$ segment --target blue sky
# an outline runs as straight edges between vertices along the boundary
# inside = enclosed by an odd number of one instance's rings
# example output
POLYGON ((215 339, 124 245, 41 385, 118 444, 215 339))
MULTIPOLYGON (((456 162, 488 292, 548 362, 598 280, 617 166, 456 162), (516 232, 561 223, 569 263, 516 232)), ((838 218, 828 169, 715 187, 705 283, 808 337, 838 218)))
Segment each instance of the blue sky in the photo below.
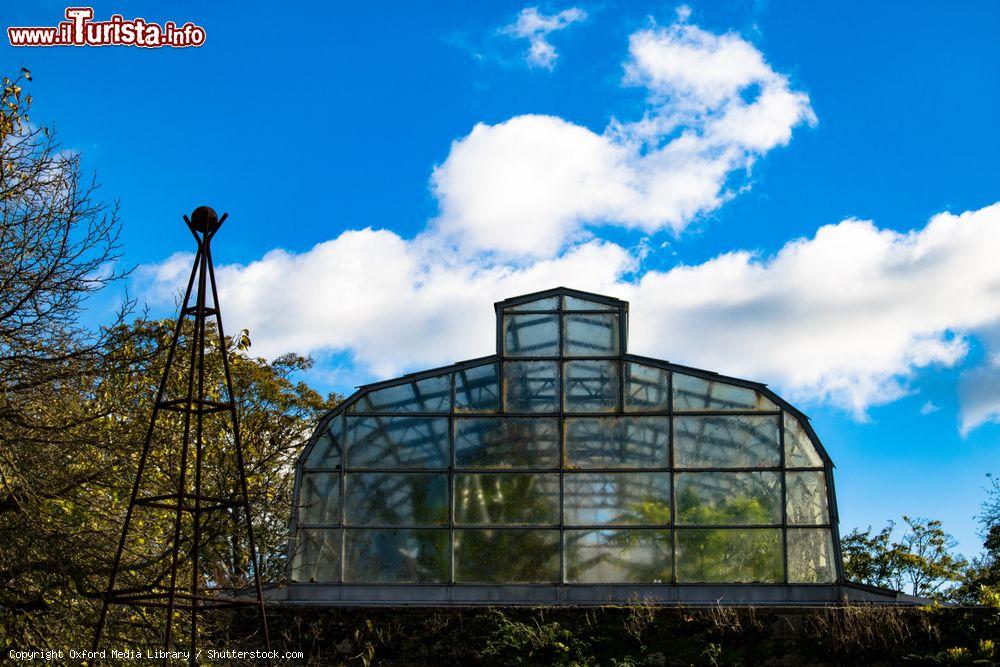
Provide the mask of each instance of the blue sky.
MULTIPOLYGON (((632 301, 632 351, 767 382, 805 408, 835 460, 843 531, 907 514, 941 518, 969 555, 980 548, 974 521, 987 471, 1000 472, 1000 295, 1000 210, 1000 136, 994 125, 1000 114, 1000 8, 996 4, 736 2, 646 3, 294 3, 133 3, 94 2, 97 19, 116 12, 153 21, 195 22, 207 30, 207 43, 198 49, 0 49, 5 72, 30 67, 35 121, 55 124, 66 147, 80 151, 103 185, 104 197, 121 200, 126 264, 139 266, 132 288, 158 312, 166 315, 191 243, 179 215, 204 202, 231 213, 217 250, 229 327, 247 326, 261 354, 296 350, 316 356, 315 386, 347 392, 354 384, 491 352, 492 300, 559 284, 605 292, 632 301)), ((55 25, 66 6, 51 1, 7 1, 2 16, 6 25, 55 25)))

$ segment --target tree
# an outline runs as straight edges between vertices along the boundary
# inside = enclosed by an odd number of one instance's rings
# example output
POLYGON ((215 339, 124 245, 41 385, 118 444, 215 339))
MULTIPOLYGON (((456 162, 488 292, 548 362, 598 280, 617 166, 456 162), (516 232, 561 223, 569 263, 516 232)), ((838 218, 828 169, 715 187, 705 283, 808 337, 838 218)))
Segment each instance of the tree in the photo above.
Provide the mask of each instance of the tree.
POLYGON ((896 525, 892 522, 873 536, 871 526, 864 532, 856 529, 841 540, 845 569, 849 577, 867 584, 904 591, 916 596, 945 599, 955 595, 954 582, 960 581, 968 564, 967 560, 952 552, 958 542, 943 530, 941 521, 922 518, 913 518, 903 515, 905 529, 898 542, 891 539, 896 525))
MULTIPOLYGON (((72 500, 105 472, 99 461, 78 456, 91 447, 89 428, 105 416, 90 396, 97 378, 118 376, 129 368, 112 364, 106 354, 114 340, 113 328, 92 330, 80 324, 81 314, 90 297, 125 276, 114 268, 119 256, 117 208, 98 200, 96 180, 83 178, 79 154, 62 149, 48 127, 33 125, 27 117, 32 98, 22 90, 32 76, 23 68, 18 78, 3 78, 3 95, 0 101, 0 612, 11 614, 47 609, 56 589, 64 592, 82 584, 83 571, 76 566, 88 550, 87 533, 81 533, 83 509, 72 500)), ((127 306, 118 315, 118 323, 126 316, 127 306)))
POLYGON ((844 560, 845 572, 849 578, 874 586, 885 588, 891 587, 895 570, 897 566, 891 540, 895 524, 891 520, 886 527, 874 534, 870 525, 864 532, 857 528, 841 539, 841 547, 844 560))
MULTIPOLYGON (((126 277, 113 268, 120 256, 117 209, 98 200, 95 180, 84 180, 78 154, 61 149, 50 129, 30 124, 27 114, 31 99, 21 89, 31 77, 26 70, 18 78, 5 80, 0 116, 0 646, 37 649, 87 646, 92 636, 98 597, 105 587, 135 473, 173 322, 138 318, 130 322, 126 307, 107 326, 90 328, 81 323, 90 298, 126 277)), ((269 361, 249 356, 247 335, 227 341, 247 456, 249 493, 266 580, 283 578, 293 460, 318 414, 337 404, 339 396, 323 397, 296 379, 312 362, 291 354, 269 361)), ((124 554, 122 580, 146 583, 164 578, 170 549, 167 512, 144 511, 136 515, 137 538, 124 554)), ((215 564, 204 576, 218 583, 240 583, 247 575, 246 550, 231 539, 239 514, 220 512, 206 527, 202 562, 215 564)), ((229 496, 236 479, 231 467, 232 437, 220 423, 207 430, 205 494, 229 496)), ((175 492, 178 457, 176 412, 160 419, 148 488, 175 492)), ((157 635, 162 614, 131 610, 107 629, 134 647, 157 635)), ((219 392, 222 364, 214 354, 208 366, 210 391, 219 392)))
MULTIPOLYGON (((141 446, 174 322, 139 320, 112 330, 106 363, 112 367, 130 359, 132 371, 93 379, 85 389, 67 392, 63 403, 100 416, 80 424, 71 431, 76 441, 67 443, 60 462, 44 456, 23 464, 37 480, 49 475, 61 479, 60 466, 79 475, 79 484, 50 486, 17 513, 19 531, 13 530, 15 522, 0 514, 0 575, 5 583, 0 621, 0 640, 21 647, 86 645, 91 636, 97 599, 106 582, 138 463, 141 446)), ((279 581, 284 578, 293 463, 319 414, 337 405, 340 396, 323 397, 295 377, 311 367, 311 359, 288 354, 271 361, 248 355, 245 334, 227 341, 247 464, 248 490, 265 581, 279 581)), ((244 586, 250 583, 244 525, 238 510, 203 514, 202 579, 206 584, 244 586)), ((170 565, 172 512, 143 508, 136 513, 119 580, 121 588, 166 580, 170 565)), ((147 495, 176 491, 181 431, 177 413, 160 414, 142 488, 147 495)), ((205 423, 203 493, 218 497, 235 497, 237 480, 232 437, 222 419, 205 423)), ((118 607, 106 631, 110 642, 133 646, 159 641, 160 615, 118 607)), ((205 357, 210 399, 222 386, 221 359, 205 357)), ((181 576, 190 578, 189 541, 181 544, 181 576)), ((181 368, 168 381, 168 392, 177 390, 186 380, 181 368)))
POLYGON ((980 524, 980 535, 983 539, 983 553, 974 559, 969 567, 966 578, 959 590, 959 599, 967 603, 987 603, 996 604, 1000 599, 1000 480, 987 473, 990 484, 987 488, 987 497, 982 504, 980 512, 977 516, 980 524))

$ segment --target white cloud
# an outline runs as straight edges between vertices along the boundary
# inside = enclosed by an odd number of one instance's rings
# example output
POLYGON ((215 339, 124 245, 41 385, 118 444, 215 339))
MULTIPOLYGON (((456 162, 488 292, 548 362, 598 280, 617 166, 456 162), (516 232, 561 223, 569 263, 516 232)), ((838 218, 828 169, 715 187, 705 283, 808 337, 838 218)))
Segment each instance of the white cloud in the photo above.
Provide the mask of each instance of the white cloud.
POLYGON ((714 210, 733 195, 726 182, 735 174, 745 174, 762 154, 789 142, 794 126, 816 122, 806 94, 792 90, 786 77, 774 71, 755 47, 734 33, 718 36, 681 21, 668 27, 644 30, 631 35, 624 83, 648 89, 648 109, 641 119, 628 122, 613 120, 601 134, 558 117, 525 114, 494 125, 479 123, 468 135, 454 142, 446 160, 433 171, 432 186, 441 208, 435 226, 442 237, 470 251, 485 251, 508 257, 527 258, 551 257, 568 242, 586 237, 587 228, 607 224, 653 233, 665 229, 681 231, 701 214, 714 210))
POLYGON ((1000 361, 995 358, 963 373, 959 385, 959 394, 961 399, 960 422, 960 429, 963 436, 968 434, 973 428, 986 423, 1000 423, 1000 361))
MULTIPOLYGON (((925 227, 906 234, 880 228, 870 222, 849 220, 821 228, 813 238, 792 240, 771 258, 740 251, 727 253, 701 264, 645 273, 635 282, 625 278, 638 269, 639 252, 594 239, 577 245, 558 257, 518 265, 444 253, 426 237, 408 241, 384 229, 349 231, 300 255, 274 250, 255 263, 220 267, 219 276, 229 326, 252 330, 255 350, 269 356, 292 350, 304 352, 348 351, 361 368, 379 377, 491 353, 495 334, 492 301, 561 284, 618 296, 632 301, 630 351, 772 383, 794 400, 824 401, 846 408, 862 419, 867 407, 892 401, 909 392, 908 383, 919 368, 954 365, 966 356, 968 336, 996 324, 1000 308, 1000 267, 992 259, 1000 245, 1000 203, 974 212, 936 215, 925 227)), ((1000 415, 1000 396, 985 379, 973 387, 962 426, 967 429, 1000 415)), ((180 273, 161 270, 150 291, 173 293, 180 273)))
POLYGON ((920 414, 926 416, 934 413, 939 411, 940 407, 932 401, 928 400, 921 406, 920 410, 920 414))
POLYGON ((850 220, 821 228, 813 239, 791 241, 774 258, 760 259, 748 253, 729 253, 704 264, 644 275, 635 291, 638 308, 632 324, 634 345, 693 364, 776 382, 793 396, 833 402, 862 416, 868 406, 893 400, 908 392, 907 381, 918 368, 938 364, 950 367, 963 358, 967 350, 966 334, 989 327, 1000 315, 1000 267, 989 259, 1000 245, 1000 204, 958 216, 946 213, 934 217, 923 229, 905 234, 877 228, 870 222, 850 220))
MULTIPOLYGON (((366 373, 385 378, 399 372, 492 353, 495 333, 492 303, 506 297, 564 283, 612 291, 620 275, 634 267, 634 258, 618 245, 592 241, 576 247, 556 259, 542 260, 520 268, 503 264, 479 265, 475 260, 442 253, 439 247, 422 239, 408 242, 389 230, 350 230, 299 255, 276 249, 251 264, 217 266, 223 309, 230 329, 250 328, 254 351, 269 358, 288 351, 306 353, 349 352, 366 373)), ((187 277, 178 271, 157 268, 143 270, 145 296, 169 305, 178 285, 187 277)), ((166 263, 191 263, 193 255, 173 255, 166 263)))
POLYGON ((530 66, 552 69, 558 56, 556 49, 547 39, 549 34, 566 28, 587 18, 587 13, 576 6, 551 15, 541 14, 536 6, 522 9, 515 22, 503 28, 501 32, 512 36, 529 40, 529 47, 526 58, 530 66))

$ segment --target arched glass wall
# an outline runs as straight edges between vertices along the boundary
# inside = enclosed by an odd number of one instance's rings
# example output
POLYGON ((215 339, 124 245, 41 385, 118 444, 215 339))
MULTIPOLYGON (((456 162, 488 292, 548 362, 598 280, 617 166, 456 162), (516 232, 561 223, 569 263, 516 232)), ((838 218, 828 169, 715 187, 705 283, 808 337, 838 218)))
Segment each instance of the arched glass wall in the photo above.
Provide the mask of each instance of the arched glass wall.
POLYGON ((364 388, 324 420, 299 463, 290 571, 292 582, 331 584, 651 584, 831 584, 838 580, 830 463, 797 412, 760 385, 626 354, 627 304, 611 299, 558 293, 531 300, 509 300, 497 305, 499 346, 495 356, 364 388))

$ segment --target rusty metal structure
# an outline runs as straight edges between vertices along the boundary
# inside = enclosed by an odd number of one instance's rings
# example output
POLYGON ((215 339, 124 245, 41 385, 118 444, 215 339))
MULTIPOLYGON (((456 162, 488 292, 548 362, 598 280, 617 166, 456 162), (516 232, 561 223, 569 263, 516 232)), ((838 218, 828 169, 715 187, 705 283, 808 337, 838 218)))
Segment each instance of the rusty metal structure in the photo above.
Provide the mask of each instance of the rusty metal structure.
POLYGON ((93 648, 99 650, 110 607, 116 604, 165 610, 163 649, 170 652, 176 636, 184 632, 174 627, 175 611, 187 612, 191 621, 188 636, 192 664, 197 651, 199 615, 212 610, 244 606, 257 608, 264 645, 270 650, 266 613, 247 489, 246 466, 212 258, 211 243, 228 214, 219 217, 210 207, 202 206, 183 218, 198 247, 169 347, 123 525, 95 633, 93 648), (250 591, 209 585, 211 563, 200 562, 203 540, 203 515, 226 510, 237 513, 244 523, 254 589, 250 591), (168 536, 170 569, 166 578, 127 588, 116 588, 127 543, 138 538, 135 521, 139 508, 170 512, 173 517, 172 536, 168 536), (211 496, 203 493, 203 475, 206 449, 203 435, 208 414, 228 418, 238 477, 236 497, 211 496), (154 432, 164 411, 180 412, 183 425, 176 492, 164 494, 144 493, 154 432), (218 401, 206 399, 206 350, 220 354, 225 382, 218 401), (169 379, 179 363, 185 374, 186 392, 179 396, 169 396, 169 379), (188 350, 178 350, 187 319, 191 321, 188 350), (187 585, 178 580, 180 571, 190 569, 191 579, 187 585), (207 324, 214 319, 215 336, 206 337, 207 324), (190 537, 182 534, 182 527, 190 528, 190 537))

